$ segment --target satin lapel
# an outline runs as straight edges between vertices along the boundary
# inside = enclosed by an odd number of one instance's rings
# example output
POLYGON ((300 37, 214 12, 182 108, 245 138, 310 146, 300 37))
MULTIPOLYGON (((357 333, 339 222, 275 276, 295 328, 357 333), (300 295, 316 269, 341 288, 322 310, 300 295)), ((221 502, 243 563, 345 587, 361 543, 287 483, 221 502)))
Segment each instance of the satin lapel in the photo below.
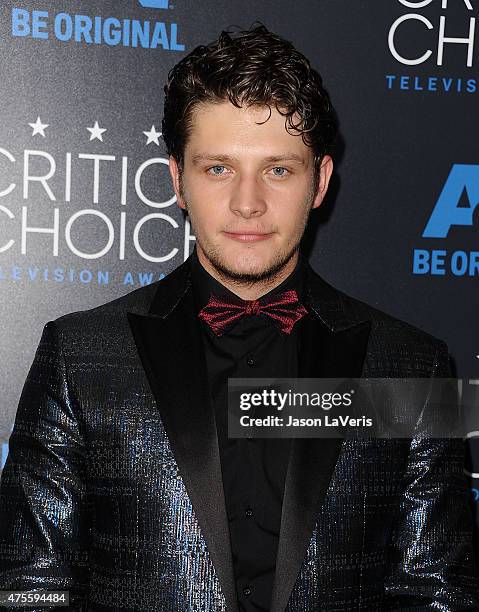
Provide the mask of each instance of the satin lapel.
MULTIPOLYGON (((285 487, 275 580, 272 597, 271 612, 284 612, 292 590, 297 578, 310 541, 320 508, 326 494, 341 448, 342 438, 317 439, 311 438, 294 438, 291 443, 291 453, 285 487)), ((319 318, 318 314, 312 310, 312 315, 302 328, 301 335, 301 347, 298 377, 312 378, 319 377, 339 378, 346 377, 357 378, 361 376, 370 329, 370 322, 362 322, 334 331, 327 327, 319 318)))
POLYGON ((204 537, 227 603, 228 609, 234 612, 238 611, 230 543, 213 406, 210 399, 206 363, 200 333, 195 321, 192 299, 192 290, 188 291, 188 261, 162 280, 148 314, 128 313, 128 320, 172 449, 180 473, 204 537))

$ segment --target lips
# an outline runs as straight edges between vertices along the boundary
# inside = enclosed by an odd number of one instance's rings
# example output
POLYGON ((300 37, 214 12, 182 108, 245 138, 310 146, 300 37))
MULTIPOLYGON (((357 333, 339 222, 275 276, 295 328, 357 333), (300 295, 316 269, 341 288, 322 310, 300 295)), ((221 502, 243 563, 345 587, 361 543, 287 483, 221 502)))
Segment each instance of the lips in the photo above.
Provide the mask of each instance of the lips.
POLYGON ((270 237, 272 235, 269 233, 257 233, 248 231, 250 232, 225 232, 227 236, 235 240, 242 242, 252 242, 264 240, 270 237))

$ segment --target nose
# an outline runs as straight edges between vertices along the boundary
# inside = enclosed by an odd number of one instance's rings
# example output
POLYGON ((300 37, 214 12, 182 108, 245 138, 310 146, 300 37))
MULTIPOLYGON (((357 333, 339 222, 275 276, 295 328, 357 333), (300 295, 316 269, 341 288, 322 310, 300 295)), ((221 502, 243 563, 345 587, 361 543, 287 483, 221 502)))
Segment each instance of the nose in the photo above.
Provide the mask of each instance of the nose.
POLYGON ((243 174, 237 177, 230 200, 230 208, 235 214, 245 218, 261 216, 266 210, 266 201, 264 195, 262 186, 255 176, 251 174, 243 174))

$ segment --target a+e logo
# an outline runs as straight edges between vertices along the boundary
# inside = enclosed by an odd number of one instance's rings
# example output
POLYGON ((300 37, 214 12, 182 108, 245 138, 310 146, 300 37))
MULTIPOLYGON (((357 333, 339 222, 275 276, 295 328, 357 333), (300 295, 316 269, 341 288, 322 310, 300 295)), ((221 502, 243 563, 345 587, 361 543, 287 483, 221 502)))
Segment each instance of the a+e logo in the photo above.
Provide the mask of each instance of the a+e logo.
POLYGON ((148 8, 163 9, 167 9, 169 5, 169 0, 138 0, 140 5, 143 7, 148 8))
POLYGON ((422 235, 426 238, 446 238, 452 226, 472 226, 474 222, 474 213, 479 204, 479 165, 454 164, 428 222, 422 235))

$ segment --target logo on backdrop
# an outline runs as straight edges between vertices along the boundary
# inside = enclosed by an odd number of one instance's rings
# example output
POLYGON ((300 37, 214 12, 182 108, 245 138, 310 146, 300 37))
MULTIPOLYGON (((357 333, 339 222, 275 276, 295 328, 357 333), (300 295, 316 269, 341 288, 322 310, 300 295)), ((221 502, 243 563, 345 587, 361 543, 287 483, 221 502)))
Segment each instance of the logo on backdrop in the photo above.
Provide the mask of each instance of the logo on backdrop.
MULTIPOLYGON (((54 13, 44 10, 29 10, 23 7, 13 7, 11 15, 11 36, 19 38, 30 38, 46 42, 54 40, 64 43, 87 45, 97 45, 118 46, 178 52, 185 50, 185 44, 180 41, 178 26, 175 22, 169 23, 158 21, 125 18, 119 17, 103 17, 99 15, 71 14, 67 12, 54 13)), ((138 5, 146 8, 165 9, 169 8, 168 0, 138 0, 138 5)))
POLYGON ((21 260, 38 259, 39 252, 56 263, 49 267, 15 263, 0 269, 0 281, 37 283, 42 282, 108 285, 113 283, 131 286, 143 286, 165 277, 158 270, 157 264, 167 262, 182 254, 187 258, 193 238, 188 219, 182 224, 175 217, 181 217, 170 182, 167 157, 148 154, 151 148, 159 148, 162 134, 153 124, 150 129, 136 129, 137 145, 146 147, 146 158, 138 162, 125 155, 99 153, 101 149, 109 144, 110 130, 106 123, 96 121, 82 127, 84 152, 55 151, 55 135, 60 129, 38 116, 36 121, 27 122, 16 129, 27 130, 32 143, 17 154, 15 147, 0 146, 0 255, 21 260), (118 273, 114 270, 83 267, 87 263, 128 261, 132 259, 152 263, 157 271, 132 272, 127 269, 118 273), (80 263, 81 267, 61 265, 56 257, 80 263), (164 240, 156 239, 160 228, 164 240), (166 214, 172 205, 176 214, 166 214))
POLYGON ((169 0, 138 0, 139 4, 143 7, 147 8, 166 9, 169 7, 169 0))
POLYGON ((390 27, 387 38, 389 51, 395 63, 394 71, 384 76, 387 90, 413 93, 456 94, 471 94, 477 92, 477 79, 468 75, 476 60, 476 15, 478 8, 473 6, 471 0, 396 0, 397 6, 404 9, 404 13, 397 17, 390 27), (447 73, 448 59, 453 56, 461 58, 463 69, 461 76, 447 73), (430 73, 425 75, 422 70, 420 75, 414 72, 414 67, 425 67, 430 73), (418 38, 423 41, 419 51, 416 42, 418 38), (454 13, 454 24, 450 24, 454 13), (457 23, 458 18, 461 25, 457 23))
MULTIPOLYGON (((427 221, 422 233, 422 238, 443 240, 453 236, 461 227, 477 233, 478 216, 475 212, 479 204, 479 165, 471 164, 454 164, 451 169, 445 181, 444 185, 427 221)), ((417 248, 413 250, 413 275, 440 275, 467 276, 471 277, 479 275, 479 251, 417 248)))
POLYGON ((450 229, 454 226, 473 226, 473 214, 479 202, 479 165, 470 165, 454 164, 447 179, 422 235, 428 238, 443 238, 447 237, 450 229))

